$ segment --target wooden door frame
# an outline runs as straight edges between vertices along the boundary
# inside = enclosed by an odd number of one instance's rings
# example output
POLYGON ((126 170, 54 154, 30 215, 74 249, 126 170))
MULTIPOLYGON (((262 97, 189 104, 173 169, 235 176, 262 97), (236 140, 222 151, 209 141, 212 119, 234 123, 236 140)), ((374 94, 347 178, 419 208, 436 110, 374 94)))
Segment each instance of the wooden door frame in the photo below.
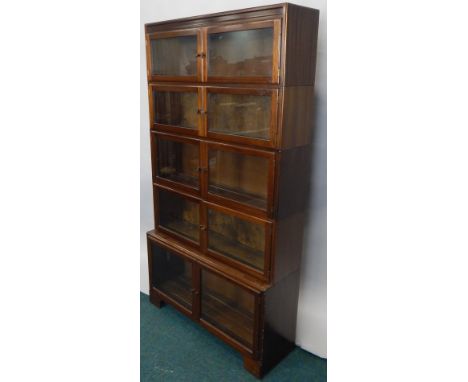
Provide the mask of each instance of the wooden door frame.
POLYGON ((203 109, 205 112, 205 117, 202 121, 203 125, 202 129, 206 137, 217 140, 254 146, 274 148, 277 146, 278 126, 278 115, 279 89, 267 88, 226 87, 212 86, 203 86, 203 109), (245 137, 240 135, 228 134, 217 132, 210 132, 209 129, 207 115, 211 112, 208 108, 208 93, 232 94, 265 96, 266 95, 271 97, 270 110, 269 140, 257 138, 245 137))
POLYGON ((197 261, 174 249, 156 240, 147 234, 149 261, 151 265, 153 255, 151 243, 152 243, 180 257, 191 264, 192 268, 192 284, 193 288, 192 305, 192 312, 168 296, 152 286, 152 266, 149 270, 150 274, 150 295, 157 294, 159 300, 169 303, 182 313, 188 316, 222 340, 243 354, 253 358, 259 358, 260 354, 260 346, 261 342, 258 337, 263 323, 263 303, 264 293, 248 287, 236 281, 219 271, 208 267, 201 264, 197 261), (202 270, 212 273, 244 290, 254 297, 254 312, 253 343, 252 350, 224 332, 201 318, 201 276, 202 270))
POLYGON ((197 139, 163 133, 162 132, 152 131, 151 136, 152 171, 153 175, 153 183, 164 186, 171 189, 179 190, 182 192, 196 196, 200 196, 201 194, 203 179, 201 169, 202 155, 200 141, 197 139), (198 146, 198 168, 199 172, 198 179, 198 188, 185 184, 161 177, 158 174, 158 158, 157 141, 158 139, 171 141, 186 144, 190 144, 198 146))
POLYGON ((243 213, 238 210, 234 210, 218 204, 202 201, 202 206, 204 217, 204 235, 202 251, 207 255, 231 267, 236 268, 257 278, 266 282, 270 281, 272 258, 272 241, 274 229, 274 221, 260 218, 252 216, 253 215, 243 213), (212 209, 231 216, 256 224, 262 225, 264 229, 264 256, 263 271, 257 269, 242 262, 214 250, 209 249, 209 230, 208 209, 212 209))
POLYGON ((147 234, 147 242, 149 273, 149 288, 151 300, 156 295, 158 301, 163 301, 170 304, 179 311, 195 321, 199 321, 200 302, 195 300, 193 293, 194 288, 200 290, 199 284, 200 278, 194 279, 194 270, 200 266, 196 262, 162 245, 152 239, 147 234), (181 258, 184 261, 190 264, 192 271, 192 307, 191 311, 187 308, 163 292, 153 285, 153 271, 152 267, 154 252, 153 254, 152 244, 156 245, 171 253, 171 255, 181 258))
POLYGON ((175 189, 158 184, 154 183, 153 186, 153 202, 154 214, 155 230, 175 239, 189 247, 192 247, 198 250, 202 250, 202 204, 200 199, 189 194, 181 192, 175 189), (184 198, 190 201, 198 204, 199 216, 198 238, 198 243, 171 230, 160 225, 159 202, 159 190, 162 190, 176 195, 176 196, 184 198))
POLYGON ((261 294, 253 291, 243 285, 228 278, 222 273, 200 266, 199 287, 200 300, 202 297, 202 270, 212 273, 221 278, 225 281, 233 284, 243 290, 254 298, 253 336, 252 347, 251 349, 234 338, 227 333, 202 318, 202 312, 201 301, 200 301, 199 320, 200 325, 237 350, 243 354, 256 358, 259 356, 259 346, 258 335, 260 332, 261 318, 261 314, 260 310, 261 306, 261 294))
POLYGON ((203 61, 203 36, 200 28, 188 28, 186 29, 179 29, 167 31, 163 31, 150 33, 146 33, 145 37, 146 45, 147 75, 148 82, 155 81, 165 81, 188 82, 202 82, 202 73, 204 64, 203 61), (194 34, 197 38, 197 54, 196 58, 197 62, 197 74, 194 76, 171 76, 153 75, 151 72, 152 67, 151 48, 151 40, 185 36, 193 36, 194 34))
POLYGON ((232 209, 236 209, 245 213, 262 218, 272 218, 274 214, 275 182, 276 161, 277 153, 275 152, 248 147, 240 146, 224 143, 208 141, 200 141, 203 147, 202 176, 202 181, 204 185, 202 189, 202 198, 208 202, 212 202, 216 204, 220 204, 232 209), (209 148, 238 153, 246 155, 262 157, 268 160, 267 200, 266 206, 265 210, 222 196, 213 194, 209 192, 209 148))
POLYGON ((204 82, 231 83, 254 83, 275 84, 279 84, 280 78, 280 60, 281 38, 281 18, 274 18, 260 21, 239 21, 229 24, 210 26, 203 28, 203 45, 206 50, 205 57, 203 61, 204 66, 203 71, 205 74, 204 82), (272 64, 272 73, 271 77, 262 76, 238 77, 209 76, 208 71, 208 49, 209 51, 208 35, 212 33, 220 33, 265 28, 273 28, 273 41, 272 64))
POLYGON ((193 136, 200 136, 203 128, 203 123, 201 111, 203 107, 202 102, 202 96, 203 90, 200 86, 192 85, 171 85, 156 83, 148 84, 149 102, 150 128, 153 130, 167 132, 171 133, 188 135, 193 136), (172 125, 156 123, 155 120, 154 99, 153 92, 159 90, 164 92, 197 93, 197 111, 198 117, 196 129, 172 125))

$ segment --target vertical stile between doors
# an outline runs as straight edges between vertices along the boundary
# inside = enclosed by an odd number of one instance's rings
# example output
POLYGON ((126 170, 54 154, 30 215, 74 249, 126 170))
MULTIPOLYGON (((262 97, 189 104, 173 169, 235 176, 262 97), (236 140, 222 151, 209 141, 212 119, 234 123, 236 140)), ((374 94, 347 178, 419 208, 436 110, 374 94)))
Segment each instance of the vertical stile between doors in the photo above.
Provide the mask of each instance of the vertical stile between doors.
POLYGON ((200 171, 201 177, 200 175, 201 182, 200 189, 202 198, 205 199, 208 191, 208 151, 207 143, 203 141, 200 141, 200 171))
POLYGON ((200 246, 202 253, 207 253, 208 241, 208 223, 207 210, 206 203, 202 200, 200 203, 201 208, 200 217, 200 246))
POLYGON ((200 128, 200 136, 205 137, 207 137, 208 133, 207 129, 208 121, 208 114, 207 97, 207 93, 206 95, 207 90, 206 86, 201 86, 200 89, 200 102, 201 106, 200 121, 201 121, 200 128))
POLYGON ((199 321, 201 313, 201 270, 200 266, 196 262, 192 262, 192 316, 194 320, 199 321))
POLYGON ((200 86, 197 88, 198 102, 198 135, 202 137, 206 136, 205 130, 206 122, 206 114, 201 112, 206 109, 204 105, 204 87, 200 86))
POLYGON ((201 39, 200 37, 201 43, 201 50, 202 58, 201 63, 202 61, 201 70, 201 82, 207 82, 207 72, 208 68, 207 59, 208 53, 207 32, 208 28, 206 27, 202 27, 201 29, 200 27, 201 39))

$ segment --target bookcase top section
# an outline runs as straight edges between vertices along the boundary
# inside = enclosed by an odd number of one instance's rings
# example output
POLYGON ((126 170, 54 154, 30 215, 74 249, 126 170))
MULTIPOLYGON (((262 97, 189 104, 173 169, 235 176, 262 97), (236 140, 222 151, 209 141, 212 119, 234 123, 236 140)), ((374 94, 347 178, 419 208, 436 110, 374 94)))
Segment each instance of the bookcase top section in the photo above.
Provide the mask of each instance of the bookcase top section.
POLYGON ((160 31, 173 29, 181 24, 185 27, 198 27, 223 22, 248 20, 258 18, 271 18, 276 17, 278 18, 287 15, 288 8, 302 8, 314 11, 318 14, 318 10, 289 3, 272 4, 274 5, 252 7, 243 9, 220 12, 209 14, 195 16, 150 23, 145 24, 145 29, 146 33, 150 33, 160 31))

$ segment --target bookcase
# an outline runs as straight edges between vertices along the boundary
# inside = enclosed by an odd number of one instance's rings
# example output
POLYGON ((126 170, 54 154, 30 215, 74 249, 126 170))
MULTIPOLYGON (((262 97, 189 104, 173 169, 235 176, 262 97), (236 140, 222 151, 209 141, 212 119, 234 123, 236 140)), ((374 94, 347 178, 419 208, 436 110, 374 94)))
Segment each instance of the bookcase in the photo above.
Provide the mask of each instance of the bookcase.
POLYGON ((318 20, 318 10, 285 3, 154 23, 145 25, 155 228, 147 234, 151 302, 158 307, 170 304, 241 353, 247 370, 260 379, 294 348, 303 234, 309 191, 311 137, 313 130, 313 106, 318 20))

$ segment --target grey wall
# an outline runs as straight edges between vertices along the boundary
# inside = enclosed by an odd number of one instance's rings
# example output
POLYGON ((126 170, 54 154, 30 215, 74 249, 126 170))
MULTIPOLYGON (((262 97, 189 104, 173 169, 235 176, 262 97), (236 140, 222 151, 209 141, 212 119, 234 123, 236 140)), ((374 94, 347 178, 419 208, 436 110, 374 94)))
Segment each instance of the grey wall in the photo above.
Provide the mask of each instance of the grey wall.
MULTIPOLYGON (((296 343, 308 351, 325 358, 327 353, 326 338, 327 318, 326 299, 327 295, 326 262, 326 160, 327 90, 326 67, 327 63, 326 32, 326 0, 297 0, 295 4, 320 9, 320 18, 318 52, 318 61, 316 74, 315 115, 315 134, 313 142, 313 163, 311 177, 311 199, 308 220, 305 229, 304 253, 302 263, 301 287, 300 291, 296 343)), ((145 232, 153 228, 151 176, 149 142, 149 120, 147 94, 144 31, 145 23, 196 15, 276 3, 270 0, 263 1, 235 0, 200 1, 180 0, 141 0, 140 57, 141 97, 140 138, 141 142, 140 161, 140 181, 141 279, 141 291, 148 294, 148 274, 145 232)))

